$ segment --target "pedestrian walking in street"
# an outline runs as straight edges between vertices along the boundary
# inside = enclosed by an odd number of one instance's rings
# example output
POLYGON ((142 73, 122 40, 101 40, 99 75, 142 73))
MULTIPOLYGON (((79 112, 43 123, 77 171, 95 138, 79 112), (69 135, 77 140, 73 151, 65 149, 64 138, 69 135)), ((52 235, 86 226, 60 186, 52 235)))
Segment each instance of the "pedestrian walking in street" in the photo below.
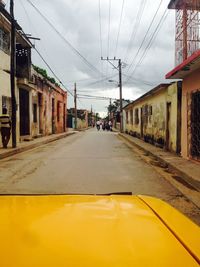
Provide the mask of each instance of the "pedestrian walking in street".
POLYGON ((9 114, 7 114, 7 108, 4 107, 2 111, 3 114, 0 117, 0 128, 2 140, 3 148, 7 148, 8 143, 10 139, 11 127, 11 122, 9 114))
POLYGON ((97 130, 99 131, 100 129, 100 123, 99 119, 96 123, 97 130))
POLYGON ((109 128, 111 132, 112 130, 112 123, 113 122, 109 121, 109 128))

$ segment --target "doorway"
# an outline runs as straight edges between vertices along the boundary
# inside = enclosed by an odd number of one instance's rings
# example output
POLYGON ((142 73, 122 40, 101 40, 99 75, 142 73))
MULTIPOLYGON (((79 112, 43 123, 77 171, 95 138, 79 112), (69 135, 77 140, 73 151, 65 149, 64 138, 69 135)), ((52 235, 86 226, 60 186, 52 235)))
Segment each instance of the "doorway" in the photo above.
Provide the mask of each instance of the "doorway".
POLYGON ((140 111, 140 135, 142 139, 144 135, 143 126, 143 109, 141 106, 140 111))
POLYGON ((28 91, 24 89, 19 89, 19 97, 20 115, 20 136, 30 135, 30 119, 29 102, 29 91, 28 91))
POLYGON ((171 134, 170 130, 171 126, 171 103, 167 103, 167 108, 166 113, 167 111, 166 116, 167 114, 166 119, 166 148, 167 150, 171 150, 171 134))
POLYGON ((63 107, 63 130, 65 133, 66 129, 66 104, 64 104, 63 107))
POLYGON ((52 134, 56 133, 55 132, 55 100, 56 99, 52 98, 52 134))
POLYGON ((191 131, 190 129, 191 133, 190 149, 190 153, 193 158, 199 160, 200 158, 200 91, 195 91, 197 92, 192 93, 191 98, 191 131))

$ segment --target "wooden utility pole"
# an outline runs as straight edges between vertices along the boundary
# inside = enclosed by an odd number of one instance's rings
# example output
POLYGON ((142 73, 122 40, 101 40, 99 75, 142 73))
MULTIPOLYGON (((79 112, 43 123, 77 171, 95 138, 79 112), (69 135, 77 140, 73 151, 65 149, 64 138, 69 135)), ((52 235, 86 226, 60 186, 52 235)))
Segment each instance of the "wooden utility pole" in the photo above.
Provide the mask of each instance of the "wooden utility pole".
POLYGON ((10 67, 10 76, 11 94, 12 112, 12 147, 15 148, 16 146, 16 105, 15 86, 16 67, 16 31, 14 15, 14 1, 12 0, 10 0, 10 6, 11 24, 11 48, 10 67))
POLYGON ((123 116, 122 111, 123 113, 122 95, 122 66, 121 59, 117 59, 114 57, 113 59, 109 59, 108 57, 104 59, 105 58, 101 57, 101 60, 105 60, 109 62, 114 68, 118 70, 119 74, 119 85, 118 83, 119 88, 119 92, 120 106, 120 132, 123 132, 123 116), (114 64, 113 65, 111 61, 118 61, 118 66, 117 68, 114 64))
POLYGON ((77 129, 77 96, 76 83, 74 85, 74 101, 75 115, 75 129, 77 129))
POLYGON ((118 64, 119 74, 119 87, 120 103, 120 131, 122 134, 123 130, 123 110, 122 95, 122 75, 121 64, 121 60, 120 58, 118 62, 119 66, 118 64))

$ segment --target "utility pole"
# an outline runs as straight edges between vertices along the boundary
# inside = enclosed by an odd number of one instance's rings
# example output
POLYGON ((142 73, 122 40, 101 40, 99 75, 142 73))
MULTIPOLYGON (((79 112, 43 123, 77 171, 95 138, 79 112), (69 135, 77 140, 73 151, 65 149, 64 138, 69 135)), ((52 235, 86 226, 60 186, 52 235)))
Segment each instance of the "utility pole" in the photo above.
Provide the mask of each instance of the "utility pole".
POLYGON ((120 102, 120 131, 122 134, 123 130, 123 111, 122 96, 122 76, 121 63, 121 59, 119 59, 119 64, 118 62, 119 66, 118 64, 119 72, 119 86, 120 102))
POLYGON ((117 59, 114 57, 113 59, 107 58, 109 57, 105 58, 101 57, 101 60, 105 60, 109 62, 114 68, 118 70, 119 74, 119 91, 120 107, 120 132, 123 132, 123 113, 122 115, 123 110, 121 109, 123 109, 122 98, 122 66, 121 59, 117 59), (118 61, 118 67, 117 67, 110 61, 118 61))
POLYGON ((10 0, 10 6, 11 24, 11 48, 10 67, 10 76, 11 94, 12 112, 12 147, 15 148, 16 148, 16 103, 15 88, 15 84, 16 66, 16 31, 14 15, 14 1, 12 0, 10 0))
POLYGON ((75 129, 77 129, 77 95, 76 86, 76 82, 74 85, 74 100, 75 114, 75 129))

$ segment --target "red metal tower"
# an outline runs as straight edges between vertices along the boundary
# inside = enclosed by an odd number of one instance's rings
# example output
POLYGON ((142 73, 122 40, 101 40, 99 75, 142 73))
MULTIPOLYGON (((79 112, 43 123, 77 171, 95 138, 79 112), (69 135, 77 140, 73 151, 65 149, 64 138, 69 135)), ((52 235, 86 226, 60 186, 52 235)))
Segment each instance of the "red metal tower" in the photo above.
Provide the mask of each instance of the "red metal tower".
POLYGON ((175 64, 177 65, 181 63, 194 53, 196 51, 200 49, 200 14, 199 16, 200 8, 200 0, 171 0, 168 6, 169 9, 175 9, 176 11, 176 23, 175 46, 175 64))

